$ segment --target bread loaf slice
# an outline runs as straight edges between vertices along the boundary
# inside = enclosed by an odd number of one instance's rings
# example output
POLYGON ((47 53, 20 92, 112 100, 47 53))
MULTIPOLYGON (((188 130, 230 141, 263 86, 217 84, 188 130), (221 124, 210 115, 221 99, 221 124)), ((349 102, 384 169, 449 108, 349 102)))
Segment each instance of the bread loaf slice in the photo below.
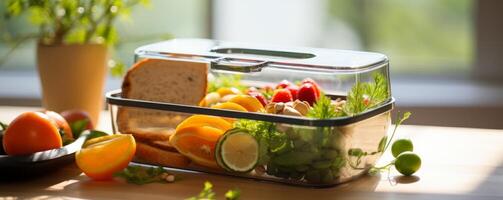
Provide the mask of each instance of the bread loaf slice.
MULTIPOLYGON (((181 104, 188 105, 197 105, 206 93, 207 85, 208 63, 202 62, 156 59, 145 59, 137 63, 129 69, 124 79, 122 86, 122 97, 126 98, 151 101, 181 104)), ((117 123, 119 131, 124 133, 145 132, 141 129, 149 129, 157 127, 168 128, 174 129, 186 116, 170 112, 134 108, 120 107, 117 114, 117 123)))
POLYGON ((177 167, 182 168, 188 166, 190 163, 190 159, 186 157, 179 153, 170 151, 163 150, 141 142, 138 142, 136 148, 135 160, 144 163, 173 167, 177 167))

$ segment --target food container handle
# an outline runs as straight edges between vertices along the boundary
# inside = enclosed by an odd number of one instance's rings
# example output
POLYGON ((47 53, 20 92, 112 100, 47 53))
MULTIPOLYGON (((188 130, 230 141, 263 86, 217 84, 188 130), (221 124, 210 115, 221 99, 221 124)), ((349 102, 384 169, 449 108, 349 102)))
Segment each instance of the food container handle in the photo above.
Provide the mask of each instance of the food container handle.
POLYGON ((217 70, 233 72, 245 73, 260 72, 262 68, 268 65, 268 61, 254 60, 245 59, 225 58, 218 58, 216 59, 215 59, 210 62, 211 68, 213 70, 217 70))

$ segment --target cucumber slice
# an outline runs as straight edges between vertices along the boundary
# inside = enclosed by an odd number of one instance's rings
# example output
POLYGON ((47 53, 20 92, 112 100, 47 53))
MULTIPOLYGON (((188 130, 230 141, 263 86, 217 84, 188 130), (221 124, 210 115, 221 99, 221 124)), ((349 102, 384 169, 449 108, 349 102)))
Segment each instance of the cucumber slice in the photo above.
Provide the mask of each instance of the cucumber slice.
POLYGON ((217 143, 216 148, 216 160, 218 165, 225 169, 229 171, 236 172, 248 172, 254 169, 258 162, 259 156, 259 145, 257 141, 253 136, 249 134, 247 130, 236 128, 229 130, 220 137, 217 143))

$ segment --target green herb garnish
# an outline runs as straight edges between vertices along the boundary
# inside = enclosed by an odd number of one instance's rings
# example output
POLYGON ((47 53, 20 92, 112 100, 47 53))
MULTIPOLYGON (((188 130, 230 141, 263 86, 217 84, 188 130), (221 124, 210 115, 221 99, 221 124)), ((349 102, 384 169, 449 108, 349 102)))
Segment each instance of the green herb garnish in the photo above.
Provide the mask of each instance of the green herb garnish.
POLYGON ((88 135, 86 137, 86 141, 89 140, 96 138, 106 136, 110 134, 107 133, 102 131, 94 130, 86 130, 80 134, 88 135))
POLYGON ((389 97, 388 85, 386 79, 383 75, 379 73, 375 73, 373 76, 373 82, 357 82, 353 87, 348 93, 346 100, 346 104, 344 105, 343 110, 347 116, 351 116, 360 113, 381 103, 389 97))
POLYGON ((323 94, 321 94, 319 98, 313 106, 309 111, 307 115, 308 117, 320 119, 327 119, 332 118, 338 116, 340 112, 336 112, 334 107, 331 103, 331 99, 323 94))
MULTIPOLYGON (((185 199, 187 200, 216 200, 216 193, 212 190, 213 186, 210 182, 206 181, 204 184, 204 187, 202 191, 196 196, 185 199)), ((234 190, 229 190, 225 195, 226 200, 235 200, 239 199, 240 195, 240 191, 236 189, 234 190)))
POLYGON ((127 168, 122 171, 115 174, 113 175, 116 177, 124 178, 128 183, 132 183, 134 184, 141 185, 156 182, 166 182, 164 178, 163 179, 163 174, 167 173, 167 172, 164 168, 160 167, 152 167, 132 166, 128 166, 127 168))

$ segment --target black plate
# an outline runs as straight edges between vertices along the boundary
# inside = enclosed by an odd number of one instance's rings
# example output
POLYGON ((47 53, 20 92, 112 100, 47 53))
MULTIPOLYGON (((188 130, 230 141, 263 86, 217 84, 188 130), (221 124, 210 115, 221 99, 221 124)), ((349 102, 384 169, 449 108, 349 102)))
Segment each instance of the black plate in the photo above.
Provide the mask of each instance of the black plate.
MULTIPOLYGON (((5 155, 2 148, 2 155, 0 155, 0 179, 22 178, 23 177, 41 174, 46 172, 55 170, 63 166, 74 162, 75 158, 75 153, 80 150, 88 134, 83 134, 72 143, 60 148, 43 151, 34 153, 29 155, 21 156, 13 156, 5 155)), ((0 130, 0 136, 2 133, 0 130)))

